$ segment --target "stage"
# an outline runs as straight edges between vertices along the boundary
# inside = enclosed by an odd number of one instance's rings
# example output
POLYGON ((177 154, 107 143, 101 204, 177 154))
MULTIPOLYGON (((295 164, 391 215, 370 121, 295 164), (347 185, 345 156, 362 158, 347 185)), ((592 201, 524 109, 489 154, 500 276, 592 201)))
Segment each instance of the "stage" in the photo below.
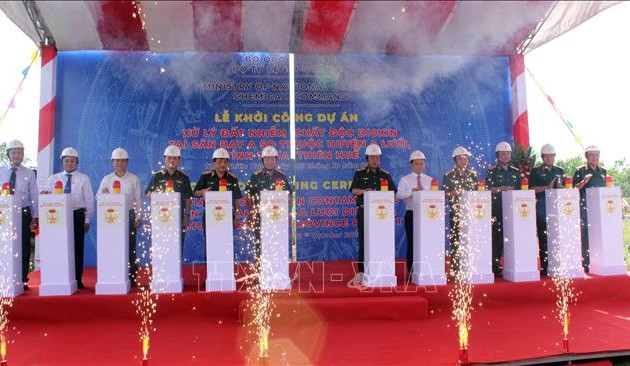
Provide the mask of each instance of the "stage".
MULTIPOLYGON (((397 268, 398 286, 394 289, 365 289, 351 282, 354 272, 350 261, 291 264, 291 271, 294 281, 292 291, 274 294, 275 308, 271 323, 269 365, 330 365, 343 364, 362 365, 375 364, 454 365, 458 357, 457 331, 452 320, 448 292, 451 285, 422 287, 404 283, 402 262, 397 268)), ((579 295, 576 307, 571 307, 570 354, 563 354, 561 326, 553 314, 555 298, 552 281, 545 276, 541 282, 515 283, 499 280, 493 285, 475 285, 470 339, 469 362, 474 363, 520 362, 526 364, 597 358, 599 354, 616 355, 630 354, 630 276, 603 277, 586 276, 573 282, 579 295)), ((39 272, 31 274, 30 289, 26 294, 16 298, 9 314, 10 324, 8 355, 9 365, 141 365, 141 349, 138 335, 140 319, 132 302, 138 295, 95 296, 94 291, 96 272, 88 268, 84 276, 86 288, 68 297, 38 297, 39 272)), ((185 266, 185 292, 159 296, 149 355, 149 365, 229 365, 258 364, 256 344, 250 328, 243 325, 249 317, 245 304, 249 297, 244 284, 234 293, 203 293, 204 274, 201 266, 185 266)), ((243 268, 239 268, 237 277, 243 276, 243 268)))

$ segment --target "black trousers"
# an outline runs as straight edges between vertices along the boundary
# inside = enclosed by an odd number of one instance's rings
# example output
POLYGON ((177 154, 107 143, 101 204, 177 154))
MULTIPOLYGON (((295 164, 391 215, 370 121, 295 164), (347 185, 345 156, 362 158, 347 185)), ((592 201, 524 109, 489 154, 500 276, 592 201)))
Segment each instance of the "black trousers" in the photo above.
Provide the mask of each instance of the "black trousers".
POLYGON ((458 272, 460 266, 459 251, 460 235, 459 218, 457 213, 451 208, 449 216, 449 228, 450 250, 450 254, 451 272, 454 274, 458 272))
POLYGON ((590 261, 589 239, 588 237, 588 220, 587 209, 585 204, 581 204, 580 213, 581 242, 582 262, 583 267, 585 271, 589 271, 590 261))
POLYGON ((31 209, 27 207, 22 209, 22 225, 21 229, 22 249, 22 282, 27 283, 28 281, 28 276, 31 257, 31 234, 30 225, 32 220, 31 209))
POLYGON ((364 255, 365 251, 364 240, 364 208, 360 205, 357 209, 357 215, 356 213, 358 232, 359 241, 358 254, 358 272, 363 273, 364 271, 364 255))
POLYGON ((413 267, 413 210, 407 210, 405 214, 405 230, 407 242, 407 249, 406 253, 407 263, 407 268, 408 274, 411 274, 413 267))
POLYGON ((537 233, 539 248, 539 254, 541 266, 541 271, 546 273, 548 269, 548 242, 547 229, 546 216, 544 210, 543 212, 537 211, 537 215, 536 219, 537 223, 537 233))
POLYGON ((73 211, 74 237, 75 265, 75 273, 76 279, 78 283, 82 283, 82 278, 84 263, 84 239, 85 231, 84 227, 85 223, 85 211, 87 211, 83 208, 79 209, 73 211))
POLYGON ((504 243, 503 228, 503 217, 502 210, 492 209, 492 270, 494 274, 501 274, 503 269, 500 261, 503 254, 504 243))
POLYGON ((129 214, 129 253, 128 257, 129 261, 129 278, 133 285, 137 271, 137 266, 136 259, 137 261, 136 248, 136 229, 134 224, 135 222, 136 216, 134 211, 130 209, 129 214))

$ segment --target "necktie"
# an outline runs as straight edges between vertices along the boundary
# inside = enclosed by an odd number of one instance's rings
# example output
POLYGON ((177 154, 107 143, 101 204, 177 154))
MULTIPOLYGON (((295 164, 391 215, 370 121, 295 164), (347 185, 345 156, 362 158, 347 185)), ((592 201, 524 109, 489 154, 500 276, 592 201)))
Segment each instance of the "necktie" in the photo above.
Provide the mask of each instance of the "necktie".
POLYGON ((423 188, 421 180, 421 176, 419 173, 417 176, 417 187, 419 190, 423 190, 423 188))
POLYGON ((72 174, 68 174, 70 173, 66 174, 67 178, 66 184, 64 187, 64 193, 71 193, 71 192, 72 174))
POLYGON ((9 182, 10 188, 10 194, 13 195, 14 195, 15 191, 16 179, 16 169, 18 168, 11 168, 11 173, 9 182))

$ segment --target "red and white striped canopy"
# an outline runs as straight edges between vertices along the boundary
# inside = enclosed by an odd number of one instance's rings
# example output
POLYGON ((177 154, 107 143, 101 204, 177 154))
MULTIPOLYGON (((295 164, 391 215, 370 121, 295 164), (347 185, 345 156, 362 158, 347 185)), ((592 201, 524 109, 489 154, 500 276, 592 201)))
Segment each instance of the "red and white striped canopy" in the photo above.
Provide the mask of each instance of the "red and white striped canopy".
MULTIPOLYGON (((536 28, 545 31, 533 38, 532 46, 544 43, 594 15, 615 2, 503 1, 350 1, 244 1, 240 0, 208 1, 193 0, 187 1, 36 1, 40 15, 51 32, 59 50, 142 50, 156 52, 225 52, 254 51, 333 54, 341 52, 362 53, 383 53, 397 55, 453 54, 462 55, 510 55, 516 53, 518 47, 536 28)), ((39 38, 22 2, 1 2, 0 8, 35 41, 39 43, 39 38)))

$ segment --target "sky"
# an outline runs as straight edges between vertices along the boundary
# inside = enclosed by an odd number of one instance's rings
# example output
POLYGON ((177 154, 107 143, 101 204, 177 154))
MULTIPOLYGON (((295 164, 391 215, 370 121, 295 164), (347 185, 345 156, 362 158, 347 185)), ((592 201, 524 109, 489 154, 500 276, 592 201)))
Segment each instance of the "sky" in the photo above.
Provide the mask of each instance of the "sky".
MULTIPOLYGON (((610 165, 616 160, 625 158, 630 162, 630 150, 626 145, 630 130, 627 125, 630 121, 625 109, 628 97, 627 88, 630 82, 630 43, 627 38, 630 33, 630 3, 625 2, 608 9, 562 36, 526 54, 526 66, 542 86, 546 93, 552 97, 565 118, 571 123, 573 132, 581 138, 583 146, 595 144, 601 148, 601 157, 605 164, 610 165)), ((26 146, 25 152, 31 167, 36 165, 38 119, 39 115, 39 85, 40 73, 39 59, 30 70, 14 102, 14 108, 10 108, 5 118, 0 124, 0 142, 19 138, 26 146)), ((531 145, 536 149, 546 143, 552 143, 556 148, 558 160, 582 155, 582 148, 548 102, 532 78, 527 76, 527 97, 531 145)), ((23 77, 22 71, 30 64, 32 54, 38 47, 0 11, 0 49, 12 51, 0 58, 0 115, 4 114, 23 77)))

